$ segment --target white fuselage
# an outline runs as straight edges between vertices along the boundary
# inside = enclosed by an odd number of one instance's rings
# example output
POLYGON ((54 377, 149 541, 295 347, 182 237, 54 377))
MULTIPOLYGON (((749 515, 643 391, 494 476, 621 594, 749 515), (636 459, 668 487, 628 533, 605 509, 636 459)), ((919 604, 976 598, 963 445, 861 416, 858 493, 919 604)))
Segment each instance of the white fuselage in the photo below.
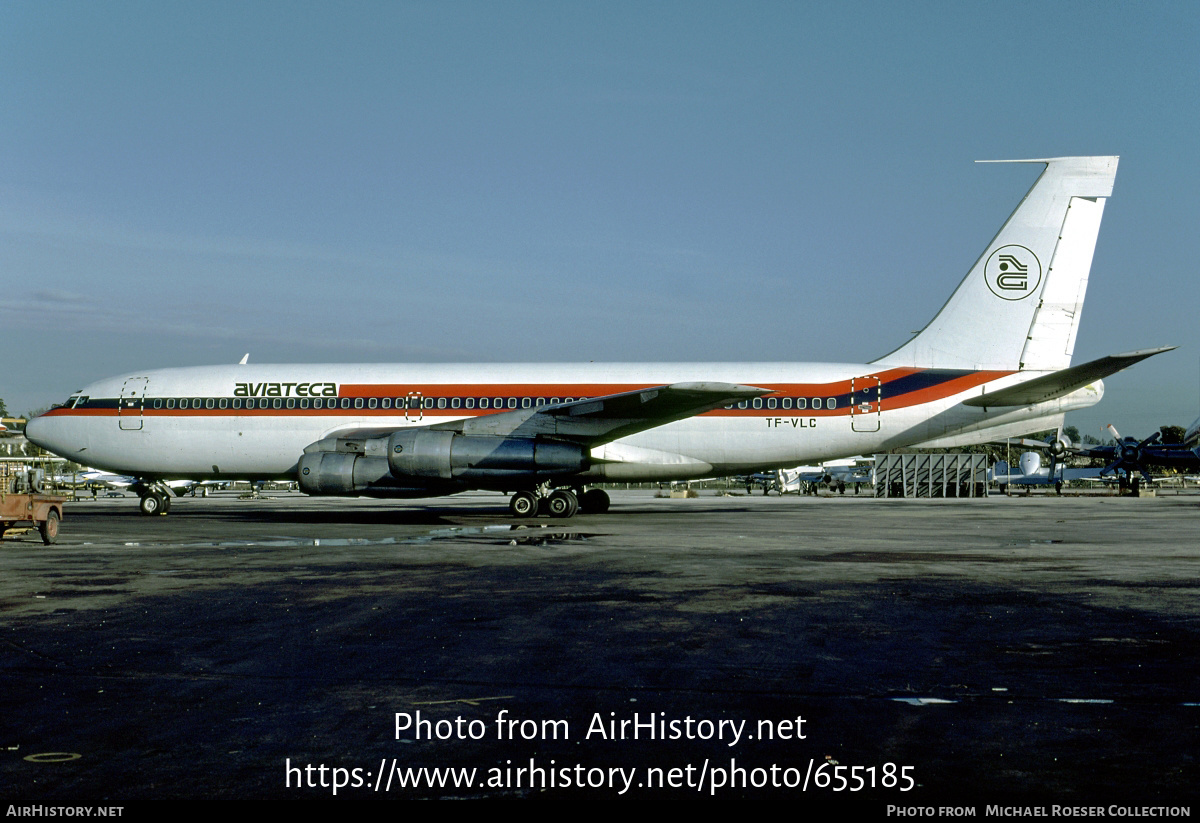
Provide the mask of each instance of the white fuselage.
POLYGON ((687 381, 719 381, 774 389, 773 394, 656 427, 593 448, 582 481, 683 479, 783 467, 922 444, 942 446, 979 442, 1055 424, 1063 412, 1097 403, 1104 389, 1100 381, 1060 398, 1030 406, 991 409, 961 405, 962 400, 1036 376, 1036 372, 915 369, 872 364, 696 363, 689 364, 233 365, 147 371, 96 382, 27 426, 30 440, 64 457, 101 469, 146 478, 294 478, 304 448, 341 430, 393 430, 518 409, 687 381))
MULTIPOLYGON (((870 364, 732 363, 393 365, 243 365, 185 368, 135 373, 93 384, 27 425, 29 440, 71 460, 143 479, 143 513, 164 513, 168 500, 153 493, 166 480, 295 478, 306 493, 335 495, 422 496, 479 488, 514 492, 510 508, 520 517, 537 511, 541 493, 551 515, 568 517, 581 505, 596 512, 608 509, 603 493, 577 499, 586 484, 601 481, 681 480, 775 469, 912 446, 943 449, 1060 426, 1064 412, 1096 404, 1103 392, 1102 377, 1166 349, 1120 354, 1071 367, 1074 344, 1105 201, 1112 194, 1117 156, 1030 159, 1046 168, 932 320, 899 348, 870 364)), ((920 277, 924 264, 914 261, 910 277, 920 277)))

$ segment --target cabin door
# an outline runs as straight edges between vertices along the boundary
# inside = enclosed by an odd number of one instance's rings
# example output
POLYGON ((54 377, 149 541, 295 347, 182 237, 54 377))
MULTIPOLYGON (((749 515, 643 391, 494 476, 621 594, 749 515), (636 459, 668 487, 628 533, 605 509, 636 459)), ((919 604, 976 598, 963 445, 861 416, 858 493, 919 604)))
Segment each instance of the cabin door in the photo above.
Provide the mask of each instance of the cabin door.
POLYGON ((123 383, 118 403, 117 415, 120 429, 130 431, 141 431, 143 426, 143 414, 148 378, 144 377, 130 377, 123 383))
POLYGON ((879 432, 880 426, 882 392, 880 379, 874 375, 852 378, 851 383, 851 395, 850 399, 852 430, 860 432, 879 432))

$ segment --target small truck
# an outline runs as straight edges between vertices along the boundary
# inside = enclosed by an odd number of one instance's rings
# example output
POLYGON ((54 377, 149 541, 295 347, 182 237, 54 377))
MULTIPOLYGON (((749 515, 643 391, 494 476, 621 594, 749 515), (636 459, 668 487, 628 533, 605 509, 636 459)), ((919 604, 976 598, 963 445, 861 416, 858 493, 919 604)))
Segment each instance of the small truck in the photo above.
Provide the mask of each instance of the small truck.
POLYGON ((43 542, 48 545, 57 541, 65 497, 43 493, 43 473, 35 469, 3 477, 0 483, 0 539, 5 531, 18 525, 32 524, 37 527, 43 542))

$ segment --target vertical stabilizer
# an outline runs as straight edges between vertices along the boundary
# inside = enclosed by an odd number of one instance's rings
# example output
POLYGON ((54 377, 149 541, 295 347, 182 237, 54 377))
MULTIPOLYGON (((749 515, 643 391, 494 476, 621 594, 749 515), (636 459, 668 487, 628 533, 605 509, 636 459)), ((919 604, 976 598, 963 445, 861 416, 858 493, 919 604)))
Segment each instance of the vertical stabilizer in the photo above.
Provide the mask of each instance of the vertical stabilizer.
POLYGON ((1057 370, 1069 366, 1105 200, 1111 194, 1119 158, 1102 156, 992 162, 1044 163, 1047 167, 939 313, 915 338, 875 363, 926 368, 1057 370))

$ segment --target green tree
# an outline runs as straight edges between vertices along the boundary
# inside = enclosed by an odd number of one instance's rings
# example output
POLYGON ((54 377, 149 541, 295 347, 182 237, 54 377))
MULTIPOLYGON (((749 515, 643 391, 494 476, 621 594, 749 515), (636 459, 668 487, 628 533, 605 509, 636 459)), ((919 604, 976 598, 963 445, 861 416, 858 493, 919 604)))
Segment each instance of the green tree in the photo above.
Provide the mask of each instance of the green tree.
POLYGON ((1159 428, 1161 435, 1160 442, 1164 444, 1181 444, 1184 440, 1185 430, 1182 426, 1168 425, 1164 425, 1159 428))

